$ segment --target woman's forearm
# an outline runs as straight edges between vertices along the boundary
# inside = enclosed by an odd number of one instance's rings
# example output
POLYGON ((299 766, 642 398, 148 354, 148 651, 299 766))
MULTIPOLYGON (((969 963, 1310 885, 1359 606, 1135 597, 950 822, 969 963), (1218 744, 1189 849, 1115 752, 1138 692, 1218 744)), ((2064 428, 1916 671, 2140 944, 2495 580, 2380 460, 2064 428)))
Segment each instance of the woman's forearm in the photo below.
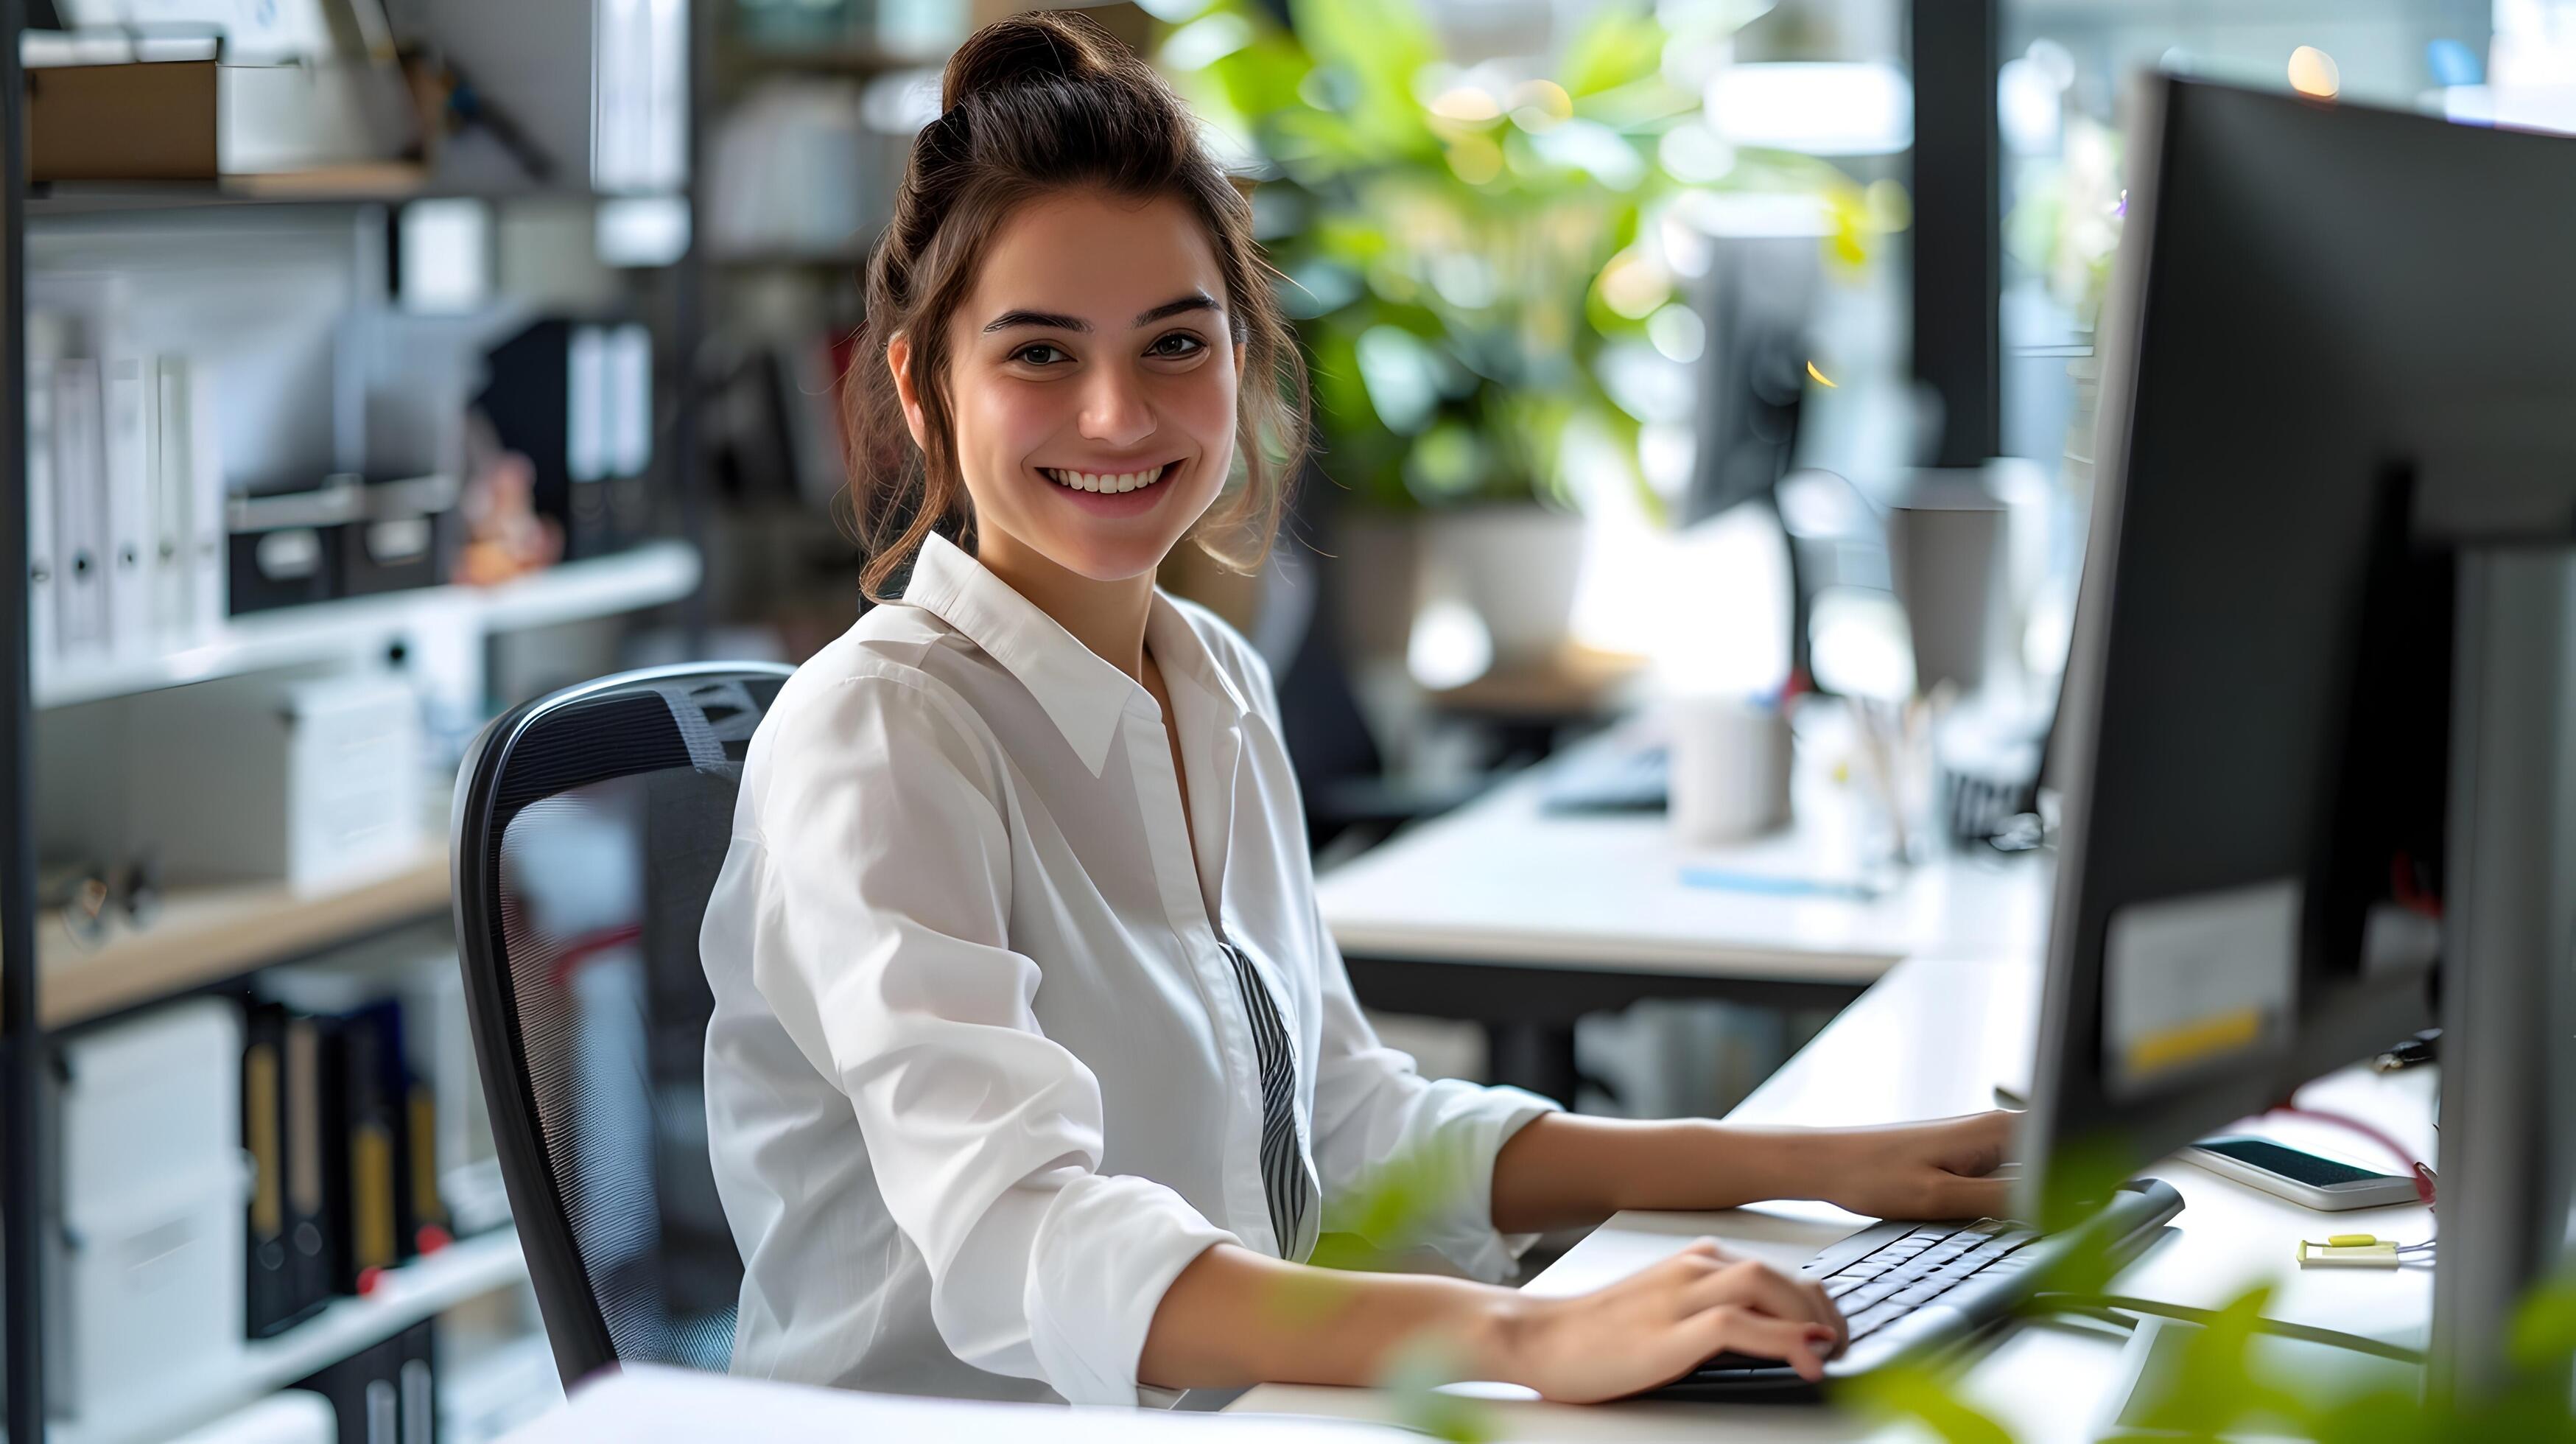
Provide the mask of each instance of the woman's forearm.
POLYGON ((1409 1347, 1434 1346, 1466 1377, 1505 1378, 1512 1372, 1507 1350, 1519 1302, 1513 1291, 1452 1278, 1339 1271, 1283 1262, 1234 1245, 1220 1244, 1203 1251, 1169 1286, 1155 1313, 1139 1363, 1139 1380, 1163 1388, 1230 1388, 1265 1382, 1366 1386, 1381 1382, 1394 1356, 1409 1347))
POLYGON ((2008 1157, 2015 1115, 1991 1112, 1909 1124, 1824 1128, 1750 1127, 1697 1120, 1637 1122, 1548 1113, 1521 1128, 1496 1156, 1491 1189, 1492 1220, 1507 1234, 1588 1225, 1621 1210, 1706 1211, 1770 1199, 1820 1199, 1868 1216, 1941 1219, 2004 1215, 2012 1185, 1994 1172, 2008 1157))
POLYGON ((1714 1210, 1772 1198, 1813 1197, 1838 1164, 1833 1134, 1812 1131, 1738 1127, 1701 1120, 1636 1121, 1547 1113, 1519 1129, 1496 1156, 1491 1189, 1492 1220, 1500 1232, 1519 1233, 1596 1224, 1618 1210, 1714 1210))

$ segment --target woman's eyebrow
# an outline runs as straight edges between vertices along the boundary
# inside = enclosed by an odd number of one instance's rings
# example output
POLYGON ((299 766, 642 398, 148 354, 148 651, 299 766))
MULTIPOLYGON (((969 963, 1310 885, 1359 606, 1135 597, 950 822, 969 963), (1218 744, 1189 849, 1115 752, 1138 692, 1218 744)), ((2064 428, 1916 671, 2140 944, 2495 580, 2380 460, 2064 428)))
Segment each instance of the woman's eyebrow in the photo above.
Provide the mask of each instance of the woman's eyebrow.
MULTIPOLYGON (((983 328, 985 335, 1016 327, 1050 328, 1088 334, 1094 329, 1087 321, 1073 316, 1015 308, 1000 315, 983 328)), ((1174 315, 1194 311, 1218 311, 1222 309, 1218 302, 1204 291, 1194 292, 1161 304, 1139 314, 1131 325, 1140 328, 1174 315)))
POLYGON ((1139 314, 1133 323, 1138 329, 1170 316, 1186 312, 1203 310, 1214 311, 1222 309, 1214 299, 1203 291, 1197 291, 1164 303, 1139 314))
POLYGON ((1087 333, 1093 329, 1088 322, 1076 317, 1026 310, 1012 310, 996 318, 983 329, 988 334, 1016 327, 1040 327, 1087 333))

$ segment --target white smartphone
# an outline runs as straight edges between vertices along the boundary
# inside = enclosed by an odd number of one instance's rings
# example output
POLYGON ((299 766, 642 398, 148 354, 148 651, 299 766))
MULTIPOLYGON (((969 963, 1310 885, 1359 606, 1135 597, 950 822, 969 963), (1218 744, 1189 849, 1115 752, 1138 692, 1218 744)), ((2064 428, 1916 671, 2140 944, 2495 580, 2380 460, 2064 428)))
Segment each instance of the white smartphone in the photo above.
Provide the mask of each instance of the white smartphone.
POLYGON ((2413 1181, 2407 1177, 2377 1173, 2260 1138, 2225 1136, 2204 1139, 2180 1152, 2183 1158, 2220 1175, 2319 1211, 2342 1211, 2415 1202, 2418 1196, 2413 1181))

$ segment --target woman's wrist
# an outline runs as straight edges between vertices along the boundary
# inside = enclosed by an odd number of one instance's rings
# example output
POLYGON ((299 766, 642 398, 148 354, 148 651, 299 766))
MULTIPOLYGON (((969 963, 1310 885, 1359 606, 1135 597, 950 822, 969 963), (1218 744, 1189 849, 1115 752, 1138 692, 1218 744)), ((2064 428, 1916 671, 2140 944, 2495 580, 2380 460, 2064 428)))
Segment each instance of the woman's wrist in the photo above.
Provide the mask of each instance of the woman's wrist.
POLYGON ((1710 1134, 1704 1146, 1708 1177, 1722 1180, 1727 1205, 1770 1200, 1811 1200, 1833 1202, 1849 1194, 1856 1175, 1872 1166, 1863 1149, 1864 1132, 1852 1129, 1761 1127, 1707 1124, 1710 1134))
POLYGON ((1497 1288, 1483 1301, 1470 1329, 1465 1361, 1471 1378, 1526 1385, 1534 1373, 1532 1357, 1546 1317, 1555 1300, 1529 1297, 1515 1290, 1497 1288))

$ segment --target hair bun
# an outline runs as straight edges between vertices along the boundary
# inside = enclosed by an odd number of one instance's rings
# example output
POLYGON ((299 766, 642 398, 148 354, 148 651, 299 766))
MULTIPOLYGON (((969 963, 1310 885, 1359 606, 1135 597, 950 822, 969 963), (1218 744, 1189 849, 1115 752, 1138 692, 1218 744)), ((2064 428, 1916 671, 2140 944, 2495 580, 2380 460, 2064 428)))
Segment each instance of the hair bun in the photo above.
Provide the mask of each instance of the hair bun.
POLYGON ((960 45, 944 67, 942 89, 942 109, 953 109, 967 98, 1049 81, 1069 81, 1112 74, 1135 57, 1098 22, 1076 12, 1042 11, 1012 16, 981 28, 960 45))

